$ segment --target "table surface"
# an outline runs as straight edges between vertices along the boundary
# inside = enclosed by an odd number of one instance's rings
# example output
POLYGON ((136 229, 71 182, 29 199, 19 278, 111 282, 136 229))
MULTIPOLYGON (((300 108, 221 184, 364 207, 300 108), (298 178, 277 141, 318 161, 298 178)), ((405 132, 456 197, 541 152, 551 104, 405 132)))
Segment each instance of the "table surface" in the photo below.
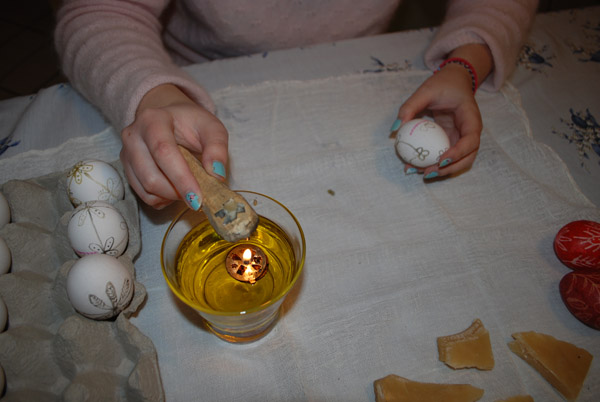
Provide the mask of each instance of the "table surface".
MULTIPOLYGON (((231 135, 230 186, 268 194, 287 205, 303 226, 308 247, 303 276, 284 303, 280 320, 265 338, 247 345, 229 345, 208 332, 197 315, 174 298, 164 281, 159 262, 161 239, 181 204, 157 212, 141 205, 142 251, 135 263, 137 279, 147 287, 148 300, 131 322, 152 340, 157 351, 166 400, 315 401, 374 400, 373 381, 392 373, 420 382, 469 383, 486 390, 482 401, 492 401, 518 394, 531 394, 536 401, 561 401, 560 394, 505 346, 514 332, 539 331, 585 348, 596 357, 578 400, 593 401, 600 395, 600 333, 582 324, 567 311, 558 293, 558 282, 569 270, 556 259, 552 246, 554 235, 565 224, 576 219, 600 220, 600 97, 600 7, 539 15, 509 83, 499 93, 477 93, 484 123, 481 148, 473 168, 454 178, 425 183, 419 175, 405 176, 388 135, 398 107, 426 77, 421 55, 434 32, 431 28, 218 61, 185 68, 208 88, 231 135), (496 367, 490 371, 452 370, 437 360, 436 338, 466 329, 478 317, 490 332, 496 367)), ((83 157, 95 157, 109 161, 117 160, 120 146, 117 133, 68 85, 56 85, 31 96, 0 102, 0 138, 6 139, 0 161, 0 182, 28 178, 67 168, 83 157)))

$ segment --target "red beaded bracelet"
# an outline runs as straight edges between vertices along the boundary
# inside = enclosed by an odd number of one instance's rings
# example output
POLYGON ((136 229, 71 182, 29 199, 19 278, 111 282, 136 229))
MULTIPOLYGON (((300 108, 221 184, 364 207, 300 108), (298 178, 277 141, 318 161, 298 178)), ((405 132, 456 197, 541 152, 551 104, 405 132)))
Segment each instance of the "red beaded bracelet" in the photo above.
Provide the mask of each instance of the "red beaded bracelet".
POLYGON ((435 72, 439 71, 446 65, 451 63, 455 63, 460 65, 464 67, 468 72, 471 77, 473 94, 475 93, 479 85, 478 78, 475 70, 471 63, 466 60, 462 58, 457 57, 447 58, 444 62, 442 62, 435 72))

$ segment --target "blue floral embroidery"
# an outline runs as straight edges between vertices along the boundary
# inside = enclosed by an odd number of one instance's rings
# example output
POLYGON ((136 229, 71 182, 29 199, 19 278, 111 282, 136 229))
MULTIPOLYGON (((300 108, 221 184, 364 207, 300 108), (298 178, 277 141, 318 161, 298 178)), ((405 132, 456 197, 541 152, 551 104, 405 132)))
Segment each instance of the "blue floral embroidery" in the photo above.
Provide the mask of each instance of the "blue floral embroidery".
POLYGON ((554 66, 548 61, 556 57, 550 53, 547 45, 537 48, 533 45, 529 44, 525 44, 522 49, 517 63, 522 66, 528 70, 535 72, 542 72, 544 67, 548 67, 550 68, 554 66))
POLYGON ((8 148, 13 147, 19 145, 20 141, 12 141, 12 135, 7 136, 7 137, 0 139, 0 155, 2 155, 8 148))
POLYGON ((573 54, 580 55, 579 61, 586 62, 600 62, 600 48, 594 49, 588 47, 571 45, 572 50, 573 54))
POLYGON ((580 25, 582 30, 582 37, 588 39, 585 44, 576 44, 570 43, 569 46, 574 54, 579 56, 577 60, 584 62, 600 62, 600 22, 595 22, 587 21, 580 25))
POLYGON ((565 119, 561 118, 560 120, 567 128, 566 132, 553 130, 553 132, 567 140, 571 144, 575 145, 579 156, 581 168, 588 170, 585 164, 586 160, 590 160, 590 155, 596 154, 598 157, 598 163, 600 166, 600 127, 595 118, 588 109, 584 111, 575 112, 570 108, 570 119, 565 119))
POLYGON ((412 64, 409 60, 405 60, 403 66, 399 63, 391 63, 387 64, 383 62, 379 59, 373 56, 369 56, 374 64, 375 64, 376 68, 372 69, 366 69, 362 70, 362 73, 374 73, 389 72, 406 71, 412 69, 412 64))

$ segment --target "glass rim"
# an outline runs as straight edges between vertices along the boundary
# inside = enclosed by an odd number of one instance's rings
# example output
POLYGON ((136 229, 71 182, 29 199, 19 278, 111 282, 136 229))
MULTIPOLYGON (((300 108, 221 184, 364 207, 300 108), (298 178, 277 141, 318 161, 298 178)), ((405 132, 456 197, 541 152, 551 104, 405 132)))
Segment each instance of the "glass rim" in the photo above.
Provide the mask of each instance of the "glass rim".
MULTIPOLYGON (((257 195, 265 198, 275 203, 284 209, 293 220, 300 234, 301 254, 300 258, 297 264, 298 269, 291 281, 278 295, 267 302, 247 310, 239 311, 218 311, 201 306, 185 297, 171 280, 167 274, 164 261, 165 248, 167 237, 180 218, 187 213, 200 213, 204 214, 203 210, 194 211, 185 206, 171 221, 164 235, 161 243, 160 258, 161 267, 163 275, 167 284, 176 297, 190 307, 197 311, 208 314, 218 316, 228 316, 232 317, 250 314, 254 312, 261 311, 276 303, 283 297, 288 294, 302 273, 305 260, 306 250, 305 236, 302 228, 299 222, 293 213, 282 203, 271 197, 257 192, 245 190, 234 190, 236 193, 257 195)), ((231 243, 232 245, 237 243, 231 243)))

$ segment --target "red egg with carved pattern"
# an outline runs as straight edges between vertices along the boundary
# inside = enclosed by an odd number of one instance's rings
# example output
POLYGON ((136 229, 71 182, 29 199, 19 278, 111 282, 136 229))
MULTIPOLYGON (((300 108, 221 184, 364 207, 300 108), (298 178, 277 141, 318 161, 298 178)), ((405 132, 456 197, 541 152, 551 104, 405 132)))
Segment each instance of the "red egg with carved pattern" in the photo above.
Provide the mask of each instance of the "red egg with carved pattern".
POLYGON ((569 311, 578 319, 585 324, 595 329, 600 330, 600 273, 594 272, 575 271, 569 273, 563 277, 559 284, 559 288, 562 299, 569 311))
POLYGON ((600 271, 600 223, 587 220, 579 220, 568 223, 560 229, 554 239, 554 250, 559 260, 568 267, 575 270, 583 269, 584 270, 600 271))

